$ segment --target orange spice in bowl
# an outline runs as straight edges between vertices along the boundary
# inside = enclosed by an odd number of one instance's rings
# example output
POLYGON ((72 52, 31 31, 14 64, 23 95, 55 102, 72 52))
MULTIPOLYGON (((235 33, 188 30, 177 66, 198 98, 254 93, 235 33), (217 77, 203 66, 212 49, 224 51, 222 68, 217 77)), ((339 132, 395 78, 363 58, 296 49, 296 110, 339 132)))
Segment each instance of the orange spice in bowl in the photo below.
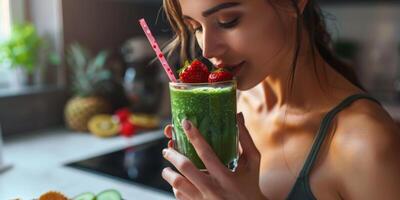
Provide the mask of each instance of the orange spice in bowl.
POLYGON ((41 195, 38 200, 67 200, 69 199, 62 194, 62 193, 54 191, 50 191, 48 192, 47 192, 41 195))

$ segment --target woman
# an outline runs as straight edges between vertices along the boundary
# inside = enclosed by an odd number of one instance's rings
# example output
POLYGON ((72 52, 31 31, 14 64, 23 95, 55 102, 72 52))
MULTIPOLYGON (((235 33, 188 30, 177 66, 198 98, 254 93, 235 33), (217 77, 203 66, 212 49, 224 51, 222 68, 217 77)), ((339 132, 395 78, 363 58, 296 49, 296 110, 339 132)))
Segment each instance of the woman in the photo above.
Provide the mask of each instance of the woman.
MULTIPOLYGON (((192 36, 201 48, 202 55, 210 60, 213 64, 235 69, 238 88, 242 92, 238 101, 238 109, 243 112, 238 115, 238 121, 241 152, 238 167, 235 172, 231 172, 222 165, 195 127, 187 120, 182 122, 186 133, 210 173, 199 172, 188 159, 173 149, 171 143, 168 149, 163 150, 164 157, 174 165, 179 172, 167 168, 163 170, 162 177, 171 184, 178 199, 366 199, 400 199, 400 135, 394 122, 379 104, 367 95, 351 70, 343 63, 334 57, 330 47, 330 38, 316 2, 309 0, 164 0, 164 6, 169 20, 177 36, 170 48, 180 47, 183 59, 190 57, 187 52, 191 45, 192 36)), ((171 139, 171 126, 166 126, 165 135, 171 139)))

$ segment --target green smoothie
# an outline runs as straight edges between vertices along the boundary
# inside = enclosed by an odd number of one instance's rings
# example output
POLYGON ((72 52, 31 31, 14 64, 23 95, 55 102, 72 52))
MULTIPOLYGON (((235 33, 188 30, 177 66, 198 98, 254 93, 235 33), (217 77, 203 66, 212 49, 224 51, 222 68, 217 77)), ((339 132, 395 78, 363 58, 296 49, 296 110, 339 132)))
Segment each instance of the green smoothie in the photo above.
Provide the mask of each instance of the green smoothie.
POLYGON ((217 84, 197 84, 171 83, 170 88, 172 117, 172 121, 174 128, 174 144, 176 149, 187 157, 200 169, 205 169, 205 167, 192 145, 188 140, 181 125, 182 119, 188 119, 197 127, 219 158, 222 163, 232 170, 236 167, 238 155, 238 135, 236 119, 236 85, 234 81, 217 84))

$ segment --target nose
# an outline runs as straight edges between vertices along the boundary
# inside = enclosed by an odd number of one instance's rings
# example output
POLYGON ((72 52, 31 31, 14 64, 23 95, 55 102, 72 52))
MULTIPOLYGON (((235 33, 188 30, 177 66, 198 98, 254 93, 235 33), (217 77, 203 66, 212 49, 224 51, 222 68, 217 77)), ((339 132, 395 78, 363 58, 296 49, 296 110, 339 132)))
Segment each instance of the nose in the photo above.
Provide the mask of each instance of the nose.
POLYGON ((226 53, 227 47, 223 37, 222 37, 217 33, 210 31, 211 30, 207 31, 206 28, 203 32, 202 40, 201 44, 203 57, 208 58, 206 59, 216 58, 220 58, 226 53))

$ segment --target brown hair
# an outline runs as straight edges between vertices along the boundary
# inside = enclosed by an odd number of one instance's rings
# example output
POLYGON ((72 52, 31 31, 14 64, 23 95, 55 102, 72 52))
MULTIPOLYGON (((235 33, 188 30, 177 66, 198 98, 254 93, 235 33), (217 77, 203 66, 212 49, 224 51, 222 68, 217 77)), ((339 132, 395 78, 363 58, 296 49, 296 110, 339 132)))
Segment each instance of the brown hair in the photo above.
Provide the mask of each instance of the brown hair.
MULTIPOLYGON (((326 28, 325 19, 319 6, 315 0, 309 0, 304 10, 301 14, 296 0, 290 0, 297 13, 296 36, 296 44, 292 66, 291 76, 289 83, 290 91, 293 87, 293 81, 296 69, 296 65, 302 41, 301 40, 301 35, 303 24, 305 27, 309 35, 309 39, 313 56, 315 59, 316 50, 330 66, 353 84, 361 89, 364 89, 358 79, 353 69, 334 54, 331 37, 326 28)), ((177 0, 163 0, 163 6, 168 20, 175 34, 174 38, 165 48, 169 55, 175 50, 179 49, 180 53, 181 62, 188 59, 193 59, 196 55, 196 50, 195 48, 196 44, 194 36, 191 32, 185 25, 183 21, 181 8, 177 0)), ((314 70, 316 71, 317 67, 314 61, 314 70)))
MULTIPOLYGON (((315 0, 309 0, 308 4, 304 10, 302 15, 298 13, 300 15, 305 26, 308 31, 311 46, 313 47, 315 45, 316 49, 321 56, 330 66, 353 84, 363 90, 365 90, 364 88, 358 79, 352 67, 347 64, 336 56, 333 50, 333 44, 330 33, 327 32, 326 23, 325 18, 319 6, 315 0)), ((313 56, 315 57, 315 49, 311 47, 313 56)), ((297 7, 296 0, 292 0, 293 4, 297 7)), ((315 63, 314 64, 314 68, 316 68, 315 63)), ((300 35, 299 31, 297 34, 300 35)))
POLYGON ((171 42, 163 49, 168 52, 168 56, 170 56, 174 50, 179 50, 180 54, 180 59, 182 65, 185 60, 189 59, 191 56, 189 52, 191 51, 190 45, 190 41, 193 36, 189 31, 182 19, 182 13, 180 5, 177 0, 163 0, 163 7, 167 18, 173 31, 175 32, 175 35, 171 42))

